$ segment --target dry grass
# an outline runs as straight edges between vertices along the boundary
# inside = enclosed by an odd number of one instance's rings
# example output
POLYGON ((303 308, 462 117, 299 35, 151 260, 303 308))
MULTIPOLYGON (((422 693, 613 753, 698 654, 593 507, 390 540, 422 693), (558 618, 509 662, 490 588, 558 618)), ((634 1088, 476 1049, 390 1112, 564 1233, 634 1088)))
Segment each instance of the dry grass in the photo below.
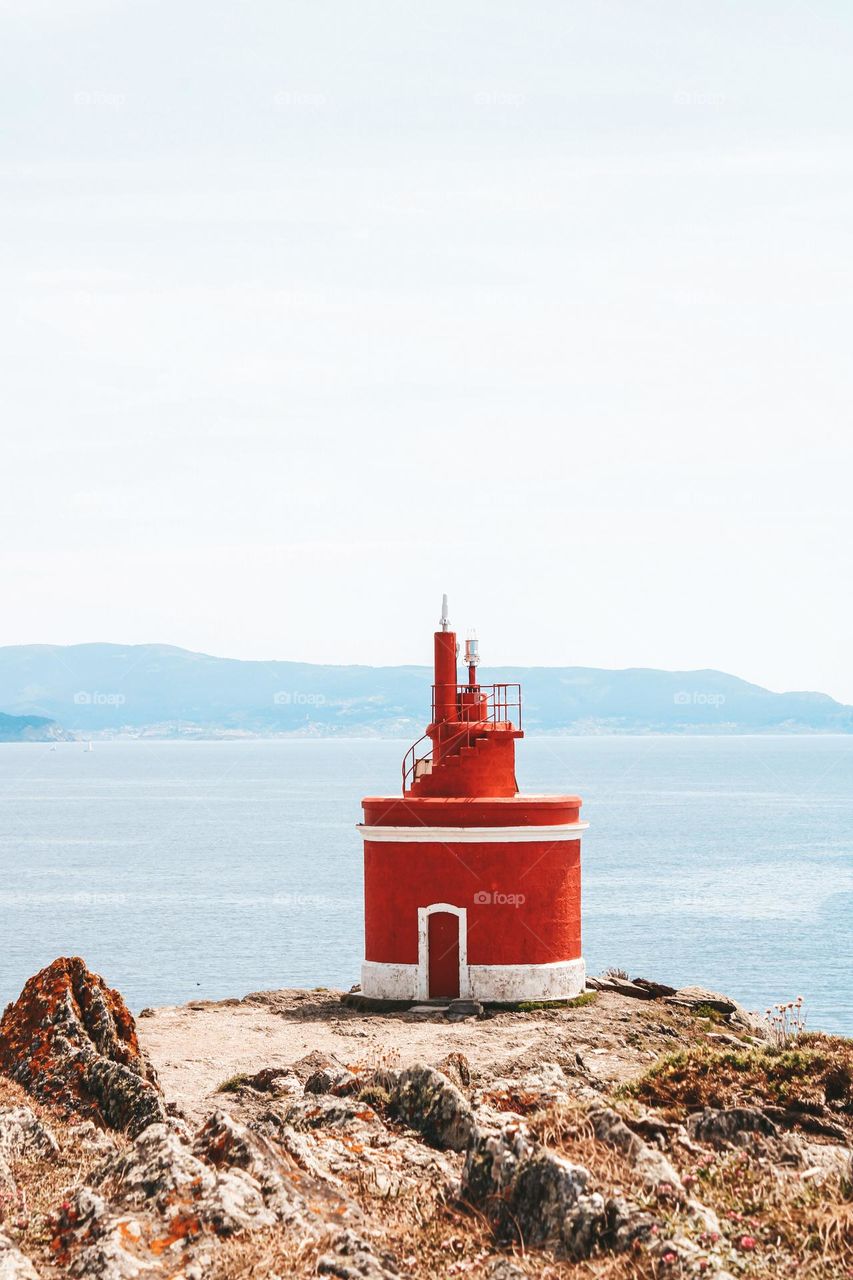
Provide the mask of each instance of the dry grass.
POLYGON ((323 1250, 317 1244, 304 1238, 296 1239, 280 1229, 272 1229, 247 1235, 237 1235, 220 1242, 214 1261, 207 1273, 207 1280, 270 1280, 275 1276, 291 1278, 317 1276, 316 1263, 323 1250))
POLYGON ((625 1093, 650 1106, 691 1111, 707 1106, 717 1108, 748 1105, 779 1107, 790 1113, 823 1118, 853 1133, 853 1041, 817 1034, 802 1036, 792 1048, 754 1047, 718 1050, 697 1046, 659 1060, 643 1077, 625 1087, 625 1093))
MULTIPOLYGON (((751 1150, 697 1153, 675 1145, 669 1152, 691 1193, 719 1215, 720 1239, 703 1234, 703 1225, 675 1202, 654 1200, 633 1169, 618 1152, 596 1141, 579 1102, 537 1109, 531 1101, 526 1121, 538 1138, 567 1159, 590 1170, 593 1188, 607 1196, 619 1193, 654 1212, 661 1222, 660 1239, 682 1233, 706 1253, 719 1252, 729 1270, 743 1280, 853 1280, 853 1188, 837 1181, 817 1187, 792 1168, 782 1170, 751 1150)), ((424 1180, 390 1200, 379 1199, 359 1170, 347 1179, 346 1191, 365 1212, 364 1233, 378 1254, 387 1251, 411 1280, 485 1277, 490 1260, 506 1255, 532 1280, 683 1280, 698 1274, 677 1262, 654 1257, 645 1249, 623 1256, 602 1254, 582 1263, 561 1262, 518 1245, 511 1255, 497 1247, 489 1224, 481 1215, 446 1200, 437 1181, 424 1180)), ((641 1102, 679 1115, 703 1105, 765 1104, 826 1109, 849 1124, 853 1100, 853 1044, 829 1037, 808 1035, 792 1049, 711 1050, 698 1046, 659 1062, 628 1091, 632 1107, 641 1102)), ((62 1148, 57 1161, 20 1162, 14 1171, 23 1196, 8 1215, 2 1228, 50 1275, 48 1216, 73 1188, 80 1185, 101 1156, 73 1151, 66 1124, 11 1082, 0 1077, 0 1105, 29 1105, 56 1134, 62 1148)), ((328 1241, 311 1241, 278 1227, 221 1241, 206 1276, 213 1280, 305 1280, 317 1274, 318 1258, 328 1250, 328 1241)))
MULTIPOLYGON (((18 1191, 17 1201, 12 1205, 2 1206, 6 1211, 0 1215, 3 1230, 25 1254, 42 1263, 51 1262, 49 1217, 66 1197, 84 1183, 89 1173, 103 1158, 102 1153, 80 1151, 78 1142, 68 1136, 68 1124, 62 1117, 30 1096, 17 1084, 4 1076, 0 1076, 0 1106, 11 1107, 28 1106, 55 1135, 60 1145, 59 1155, 53 1160, 22 1160, 10 1162, 18 1191)), ((118 1135, 113 1135, 119 1144, 124 1140, 118 1135)))
POLYGON ((722 1234, 732 1253, 740 1258, 746 1276, 783 1280, 842 1280, 853 1275, 853 1188, 835 1179, 819 1187, 801 1179, 797 1170, 781 1171, 759 1156, 743 1150, 731 1150, 724 1153, 709 1153, 685 1173, 695 1195, 704 1203, 714 1208, 720 1219, 722 1234))

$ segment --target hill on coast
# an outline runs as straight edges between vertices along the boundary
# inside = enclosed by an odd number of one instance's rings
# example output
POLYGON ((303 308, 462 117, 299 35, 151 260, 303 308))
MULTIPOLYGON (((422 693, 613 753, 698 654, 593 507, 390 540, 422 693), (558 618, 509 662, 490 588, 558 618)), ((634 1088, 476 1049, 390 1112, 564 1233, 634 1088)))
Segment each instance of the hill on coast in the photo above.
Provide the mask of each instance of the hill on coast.
MULTIPOLYGON (((33 645, 0 647, 0 706, 14 715, 59 722, 65 729, 83 733, 128 733, 174 736, 220 736, 225 734, 418 737, 428 716, 432 673, 427 666, 322 665, 284 661, 253 661, 222 658, 165 645, 125 645, 95 643, 70 646, 33 645)), ((692 733, 853 732, 853 708, 817 692, 776 693, 717 670, 674 672, 643 668, 617 670, 577 667, 510 667, 497 670, 481 669, 482 682, 521 682, 524 692, 524 728, 530 733, 692 733)))
POLYGON ((14 716, 0 712, 0 742, 42 741, 61 740, 67 736, 54 721, 46 717, 34 715, 14 716))

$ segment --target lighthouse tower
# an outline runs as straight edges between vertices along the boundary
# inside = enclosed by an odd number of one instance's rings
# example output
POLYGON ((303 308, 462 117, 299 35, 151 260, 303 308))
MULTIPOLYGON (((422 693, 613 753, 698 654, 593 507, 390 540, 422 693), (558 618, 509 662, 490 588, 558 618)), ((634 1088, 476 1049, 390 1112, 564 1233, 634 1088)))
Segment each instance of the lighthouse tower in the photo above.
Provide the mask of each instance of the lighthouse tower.
POLYGON ((515 778, 515 743, 521 737, 521 686, 513 684, 480 685, 477 680, 478 642, 472 632, 465 644, 466 683, 458 683, 458 640, 448 620, 445 595, 439 630, 435 633, 431 720, 424 736, 409 749, 402 764, 402 795, 364 798, 364 822, 365 948, 361 990, 366 997, 391 1000, 471 998, 495 1003, 572 998, 584 989, 585 968, 581 953, 580 836, 588 824, 579 820, 581 801, 576 795, 520 795, 515 778))

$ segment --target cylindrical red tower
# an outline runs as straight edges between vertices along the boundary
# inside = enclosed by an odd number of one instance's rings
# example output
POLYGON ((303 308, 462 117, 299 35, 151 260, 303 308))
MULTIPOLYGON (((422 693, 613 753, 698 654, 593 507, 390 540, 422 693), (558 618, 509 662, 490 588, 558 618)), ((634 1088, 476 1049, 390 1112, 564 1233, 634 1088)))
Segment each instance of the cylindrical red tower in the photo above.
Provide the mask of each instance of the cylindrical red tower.
POLYGON ((425 734, 404 757, 402 796, 364 798, 364 816, 365 948, 361 990, 365 996, 394 1001, 468 997, 491 1003, 568 999, 583 990, 586 972, 581 952, 580 833, 588 824, 580 821, 580 797, 519 795, 515 777, 515 740, 521 738, 521 693, 518 684, 479 685, 476 681, 477 641, 467 641, 468 684, 457 684, 457 641, 448 621, 445 598, 440 628, 435 634, 435 680, 431 721, 425 734))

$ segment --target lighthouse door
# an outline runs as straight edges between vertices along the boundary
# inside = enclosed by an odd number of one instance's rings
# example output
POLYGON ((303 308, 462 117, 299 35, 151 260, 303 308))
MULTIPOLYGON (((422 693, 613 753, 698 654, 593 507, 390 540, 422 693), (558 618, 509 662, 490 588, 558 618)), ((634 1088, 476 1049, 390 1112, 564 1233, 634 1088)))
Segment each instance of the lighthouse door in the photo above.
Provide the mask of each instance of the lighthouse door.
POLYGON ((434 912, 428 916, 428 989, 430 998, 456 998, 460 995, 459 972, 460 965, 459 940, 460 918, 448 912, 434 912))

